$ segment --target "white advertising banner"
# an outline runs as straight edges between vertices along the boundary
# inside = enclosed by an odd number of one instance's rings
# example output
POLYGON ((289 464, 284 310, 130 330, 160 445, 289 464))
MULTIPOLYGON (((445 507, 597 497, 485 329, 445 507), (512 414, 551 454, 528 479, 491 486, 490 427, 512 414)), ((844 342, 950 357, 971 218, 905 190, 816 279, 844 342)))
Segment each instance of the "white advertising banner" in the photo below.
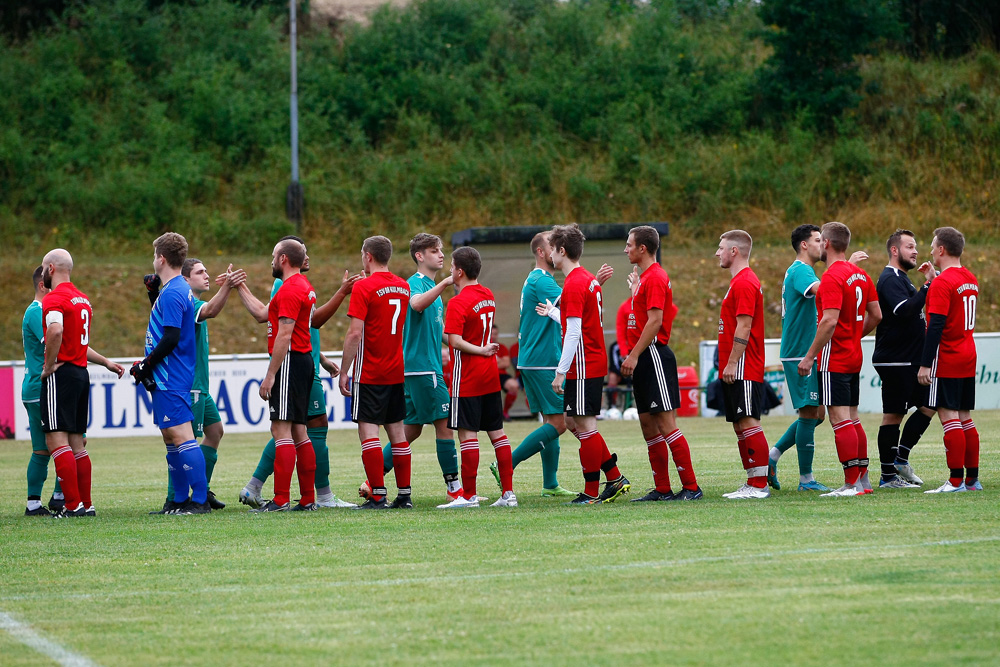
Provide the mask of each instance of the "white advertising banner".
MULTIPOLYGON (((210 392, 217 405, 226 431, 230 433, 265 432, 270 428, 266 403, 258 394, 260 383, 266 372, 270 357, 264 353, 243 355, 210 355, 210 392)), ((158 435, 159 431, 153 422, 151 397, 143 387, 135 386, 128 373, 121 379, 101 366, 89 365, 91 383, 90 410, 87 433, 89 437, 128 437, 144 435, 158 435)), ((0 384, 7 377, 12 386, 0 386, 3 394, 12 393, 2 401, 13 408, 13 430, 15 440, 29 439, 27 414, 20 400, 20 390, 24 372, 23 362, 7 362, 7 373, 0 373, 0 384)), ((341 395, 336 380, 324 371, 321 375, 327 406, 330 428, 354 428, 350 415, 350 398, 341 395)), ((339 365, 340 353, 325 352, 326 356, 339 365)), ((128 368, 135 359, 114 359, 128 368)))
MULTIPOLYGON (((1000 333, 991 333, 974 334, 977 350, 977 365, 976 410, 1000 410, 1000 333)), ((864 360, 860 376, 860 412, 881 413, 882 407, 880 378, 871 363, 874 346, 874 335, 862 339, 862 352, 864 360)), ((782 405, 768 414, 793 414, 793 407, 784 401, 788 389, 784 383, 780 360, 780 339, 765 339, 765 366, 767 379, 783 401, 782 405)), ((718 341, 702 341, 699 346, 700 380, 702 387, 706 386, 717 377, 714 358, 718 341)), ((717 411, 707 408, 705 394, 702 394, 702 416, 718 416, 717 411)))

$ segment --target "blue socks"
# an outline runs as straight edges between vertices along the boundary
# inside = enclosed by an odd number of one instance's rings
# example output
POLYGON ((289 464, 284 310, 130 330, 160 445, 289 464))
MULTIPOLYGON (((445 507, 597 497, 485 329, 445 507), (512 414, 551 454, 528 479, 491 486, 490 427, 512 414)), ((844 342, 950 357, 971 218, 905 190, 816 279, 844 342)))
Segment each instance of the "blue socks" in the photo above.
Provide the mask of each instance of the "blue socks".
MULTIPOLYGON (((180 487, 185 495, 189 486, 192 492, 191 500, 196 503, 205 503, 207 499, 208 486, 206 474, 206 464, 204 456, 196 440, 192 439, 177 447, 178 457, 184 480, 180 487)), ((177 484, 175 480, 175 501, 179 495, 177 484)))

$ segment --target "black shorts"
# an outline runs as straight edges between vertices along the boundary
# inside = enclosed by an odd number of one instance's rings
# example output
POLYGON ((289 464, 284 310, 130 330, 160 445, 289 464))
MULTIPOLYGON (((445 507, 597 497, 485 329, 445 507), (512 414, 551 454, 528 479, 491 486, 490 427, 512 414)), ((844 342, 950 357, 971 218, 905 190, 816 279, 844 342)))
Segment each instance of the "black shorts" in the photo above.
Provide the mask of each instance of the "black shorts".
POLYGON ((821 406, 841 406, 858 407, 860 400, 860 373, 839 373, 827 371, 819 371, 819 400, 821 406))
POLYGON ((928 405, 929 395, 929 387, 920 384, 917 379, 918 367, 911 365, 903 366, 876 366, 875 368, 881 379, 881 389, 883 413, 901 415, 906 414, 910 407, 924 407, 928 405))
POLYGON ((676 360, 674 354, 667 344, 652 343, 638 358, 633 375, 633 389, 636 407, 639 413, 657 413, 675 410, 680 405, 680 398, 676 360))
POLYGON ((46 433, 53 432, 86 433, 89 411, 90 377, 87 368, 65 363, 50 375, 43 379, 40 406, 42 431, 46 433))
POLYGON ((733 384, 721 383, 727 422, 733 423, 748 417, 759 420, 761 415, 765 392, 763 383, 749 380, 736 380, 733 384))
POLYGON ((603 395, 604 381, 603 377, 566 380, 564 387, 564 408, 566 416, 596 416, 600 414, 603 395))
POLYGON ((929 388, 929 397, 927 405, 933 408, 941 408, 959 411, 971 411, 975 409, 975 397, 976 377, 966 378, 932 378, 929 388))
POLYGON ((452 397, 449 419, 449 427, 454 430, 460 429, 478 432, 483 431, 494 431, 503 429, 503 412, 501 392, 495 392, 483 395, 470 397, 452 397))
POLYGON ((609 368, 608 366, 609 373, 614 373, 617 375, 622 376, 621 367, 622 359, 619 345, 617 342, 613 342, 609 347, 608 354, 609 368))
POLYGON ((368 384, 355 382, 352 386, 352 396, 351 415, 354 422, 362 422, 381 425, 390 424, 403 421, 406 415, 406 404, 404 383, 385 385, 368 384))
POLYGON ((308 424, 309 398, 313 383, 314 369, 311 354, 289 350, 277 372, 269 401, 271 421, 287 421, 299 424, 308 424))
POLYGON ((500 373, 499 378, 502 391, 506 391, 506 385, 507 381, 513 377, 505 373, 500 373))

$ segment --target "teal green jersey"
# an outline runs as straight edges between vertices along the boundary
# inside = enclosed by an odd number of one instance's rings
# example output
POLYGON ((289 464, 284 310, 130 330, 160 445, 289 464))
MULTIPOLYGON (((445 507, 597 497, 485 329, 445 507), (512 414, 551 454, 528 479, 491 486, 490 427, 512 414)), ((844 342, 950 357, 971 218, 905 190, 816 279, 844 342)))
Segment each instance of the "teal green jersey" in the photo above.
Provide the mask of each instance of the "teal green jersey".
MULTIPOLYGON (((405 375, 442 374, 442 357, 441 353, 444 325, 444 308, 442 300, 439 296, 421 312, 414 311, 412 305, 408 308, 403 335, 403 351, 405 375)), ((418 272, 408 279, 411 302, 414 296, 427 292, 435 287, 435 280, 418 272)))
POLYGON ((806 355, 815 337, 817 329, 817 314, 814 294, 809 293, 813 286, 818 286, 819 281, 813 268, 797 259, 786 271, 782 288, 782 329, 780 355, 782 361, 800 360, 806 355))
POLYGON ((538 268, 530 272, 523 285, 520 303, 520 320, 518 336, 517 368, 522 369, 555 369, 558 364, 561 351, 561 324, 547 316, 538 315, 535 311, 537 304, 548 301, 554 304, 561 295, 561 290, 551 273, 538 268))
MULTIPOLYGON (((319 329, 315 328, 310 328, 311 354, 314 366, 314 378, 319 378, 321 366, 320 362, 321 342, 319 329)), ((284 282, 280 279, 275 279, 272 287, 271 296, 272 300, 284 282)))
POLYGON ((207 303, 197 298, 194 302, 195 319, 196 363, 194 379, 192 385, 192 391, 198 391, 205 394, 209 393, 209 381, 208 366, 210 349, 209 344, 208 321, 199 321, 200 311, 207 303))
POLYGON ((42 307, 40 302, 36 300, 29 305, 24 314, 22 324, 22 335, 25 360, 25 373, 22 385, 22 402, 36 402, 40 401, 41 385, 40 375, 44 364, 44 336, 42 322, 42 307))

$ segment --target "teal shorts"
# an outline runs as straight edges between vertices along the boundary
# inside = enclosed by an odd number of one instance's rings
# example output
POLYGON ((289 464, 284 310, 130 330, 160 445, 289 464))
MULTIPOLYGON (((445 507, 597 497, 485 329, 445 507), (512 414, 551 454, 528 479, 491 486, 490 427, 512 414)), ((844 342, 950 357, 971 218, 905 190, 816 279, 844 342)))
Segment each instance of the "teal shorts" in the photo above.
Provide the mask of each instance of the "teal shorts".
POLYGON ((315 377, 310 391, 307 418, 310 420, 315 417, 327 415, 327 408, 325 400, 325 395, 323 386, 323 382, 318 376, 315 377))
POLYGON ((442 374, 410 375, 404 377, 404 391, 406 412, 403 424, 418 425, 427 425, 441 419, 447 419, 449 415, 451 399, 442 374))
POLYGON ((29 428, 32 447, 32 451, 47 451, 47 447, 44 433, 42 429, 40 410, 40 402, 23 403, 28 415, 29 428))
POLYGON ((564 404, 563 397, 556 394, 552 387, 552 383, 555 377, 555 369, 521 369, 520 374, 528 401, 529 409, 532 413, 540 413, 546 415, 560 414, 564 412, 564 404))
POLYGON ((818 371, 815 362, 811 373, 808 377, 803 377, 798 374, 798 361, 784 361, 782 363, 792 405, 797 410, 803 407, 819 405, 818 384, 818 371))
POLYGON ((204 427, 221 422, 221 417, 216 404, 214 400, 209 393, 205 393, 198 391, 191 391, 191 409, 193 416, 192 424, 195 437, 200 438, 204 436, 204 427))

